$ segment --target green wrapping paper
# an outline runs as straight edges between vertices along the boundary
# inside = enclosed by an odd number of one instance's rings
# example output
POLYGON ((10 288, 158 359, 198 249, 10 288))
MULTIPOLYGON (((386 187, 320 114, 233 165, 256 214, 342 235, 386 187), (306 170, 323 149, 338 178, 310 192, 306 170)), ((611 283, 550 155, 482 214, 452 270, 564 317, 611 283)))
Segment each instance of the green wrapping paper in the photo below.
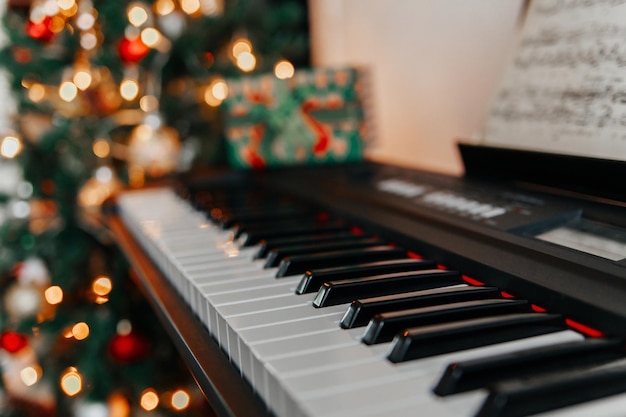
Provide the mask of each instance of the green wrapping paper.
POLYGON ((295 76, 287 80, 278 79, 274 74, 253 75, 227 81, 228 96, 223 105, 225 109, 225 131, 230 162, 234 168, 260 168, 280 166, 350 162, 362 159, 366 144, 371 141, 371 117, 367 106, 368 88, 365 71, 352 68, 339 69, 315 68, 296 71, 295 76))

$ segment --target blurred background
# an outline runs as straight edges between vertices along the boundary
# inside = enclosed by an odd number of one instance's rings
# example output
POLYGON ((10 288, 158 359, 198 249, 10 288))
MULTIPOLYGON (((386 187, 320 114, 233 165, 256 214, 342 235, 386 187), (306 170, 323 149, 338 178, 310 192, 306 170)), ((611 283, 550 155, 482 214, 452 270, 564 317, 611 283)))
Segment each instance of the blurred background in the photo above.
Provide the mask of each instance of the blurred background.
POLYGON ((1 0, 2 30, 0 37, 0 223, 0 407, 4 416, 48 416, 211 415, 211 411, 132 281, 132 272, 108 233, 102 205, 124 188, 137 188, 187 172, 198 166, 222 166, 228 162, 257 168, 277 163, 332 162, 362 157, 458 175, 463 172, 454 147, 458 139, 480 142, 488 106, 507 65, 526 1, 378 0, 153 0, 111 2, 102 0, 1 0), (162 363, 177 363, 164 372, 162 363), (280 139, 267 145, 270 135, 280 139))

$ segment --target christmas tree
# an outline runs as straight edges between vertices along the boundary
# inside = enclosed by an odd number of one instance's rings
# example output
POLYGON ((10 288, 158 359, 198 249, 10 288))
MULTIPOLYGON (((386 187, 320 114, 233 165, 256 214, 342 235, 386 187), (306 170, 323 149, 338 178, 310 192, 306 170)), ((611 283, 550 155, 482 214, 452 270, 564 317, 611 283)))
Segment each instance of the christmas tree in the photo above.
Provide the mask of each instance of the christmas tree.
POLYGON ((11 131, 0 131, 0 296, 2 300, 0 312, 0 403, 2 415, 125 416, 151 411, 151 415, 206 415, 207 408, 181 363, 179 368, 160 365, 180 360, 129 277, 129 266, 110 238, 101 212, 104 203, 125 187, 140 187, 149 182, 193 168, 197 164, 221 165, 225 160, 221 102, 227 97, 225 80, 252 72, 292 70, 307 64, 308 50, 306 3, 300 0, 176 0, 132 1, 79 0, 11 0, 2 22, 9 41, 0 52, 0 65, 6 71, 17 109, 11 131))

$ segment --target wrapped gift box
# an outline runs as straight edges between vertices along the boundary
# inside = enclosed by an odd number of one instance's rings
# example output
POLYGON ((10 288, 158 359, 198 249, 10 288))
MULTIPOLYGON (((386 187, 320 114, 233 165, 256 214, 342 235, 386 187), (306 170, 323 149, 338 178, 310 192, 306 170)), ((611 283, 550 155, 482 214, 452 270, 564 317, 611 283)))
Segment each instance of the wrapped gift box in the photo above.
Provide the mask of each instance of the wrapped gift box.
POLYGON ((298 70, 292 78, 285 80, 278 79, 274 74, 253 75, 227 81, 228 96, 223 105, 225 109, 225 129, 229 158, 232 166, 238 168, 259 168, 300 164, 317 164, 356 161, 362 158, 366 144, 372 141, 371 113, 367 106, 369 96, 366 70, 350 68, 336 69, 322 68, 298 70))

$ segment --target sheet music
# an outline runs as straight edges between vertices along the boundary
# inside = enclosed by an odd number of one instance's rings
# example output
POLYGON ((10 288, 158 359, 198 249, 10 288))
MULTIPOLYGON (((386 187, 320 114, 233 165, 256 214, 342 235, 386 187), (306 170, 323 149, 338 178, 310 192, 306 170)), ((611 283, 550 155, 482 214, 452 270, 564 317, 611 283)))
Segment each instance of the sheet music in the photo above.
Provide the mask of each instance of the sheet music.
POLYGON ((626 160, 626 41, 626 0, 535 0, 531 5, 519 42, 516 54, 488 116, 484 144, 620 160, 626 160))

